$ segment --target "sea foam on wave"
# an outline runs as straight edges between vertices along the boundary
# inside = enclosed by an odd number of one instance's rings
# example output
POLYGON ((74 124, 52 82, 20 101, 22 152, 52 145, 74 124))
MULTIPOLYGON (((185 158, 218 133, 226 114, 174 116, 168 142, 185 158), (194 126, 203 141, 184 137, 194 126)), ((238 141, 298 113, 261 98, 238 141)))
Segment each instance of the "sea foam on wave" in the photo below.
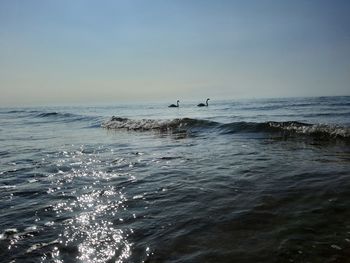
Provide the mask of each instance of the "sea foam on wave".
POLYGON ((309 136, 320 139, 332 139, 337 138, 349 140, 350 138, 350 128, 335 125, 317 124, 311 124, 294 121, 278 122, 269 121, 267 122, 238 122, 226 123, 226 124, 213 121, 188 118, 179 118, 171 120, 142 119, 137 120, 112 116, 114 117, 100 125, 104 128, 112 129, 141 130, 139 131, 156 130, 165 132, 168 131, 181 130, 190 131, 195 128, 204 131, 213 128, 217 131, 225 134, 230 133, 278 133, 287 136, 309 136))

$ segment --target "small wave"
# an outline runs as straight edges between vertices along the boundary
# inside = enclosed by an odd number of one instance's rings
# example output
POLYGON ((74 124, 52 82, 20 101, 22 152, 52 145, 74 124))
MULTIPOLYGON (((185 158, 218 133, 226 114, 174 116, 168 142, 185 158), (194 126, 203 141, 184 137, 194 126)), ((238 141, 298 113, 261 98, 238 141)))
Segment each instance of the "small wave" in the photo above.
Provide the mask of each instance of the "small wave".
MULTIPOLYGON (((350 112, 326 112, 324 113, 317 113, 303 114, 300 116, 307 117, 327 117, 332 116, 336 117, 343 116, 350 116, 350 112)), ((298 116, 297 114, 296 116, 298 116)))
POLYGON ((0 113, 3 114, 14 114, 23 113, 27 113, 31 114, 33 113, 37 113, 40 111, 34 110, 11 110, 7 111, 1 111, 0 113))
POLYGON ((273 105, 259 105, 251 107, 243 107, 242 109, 247 110, 258 111, 256 110, 261 111, 261 110, 268 111, 272 111, 278 109, 284 108, 286 106, 283 104, 277 104, 273 105))
POLYGON ((287 136, 295 136, 299 135, 306 136, 310 136, 317 139, 343 139, 350 140, 350 128, 348 128, 336 125, 317 124, 313 124, 305 123, 295 121, 279 122, 269 121, 261 123, 249 122, 239 122, 227 124, 223 124, 222 128, 230 133, 247 132, 279 133, 280 135, 287 136))
POLYGON ((309 107, 315 105, 315 103, 311 102, 304 103, 300 102, 294 102, 296 103, 286 104, 286 107, 309 107))
POLYGON ((50 112, 48 113, 42 113, 37 115, 37 117, 47 117, 60 115, 56 112, 50 112))
POLYGON ((3 112, 6 113, 10 114, 19 113, 25 113, 28 111, 22 110, 10 110, 12 111, 3 112))
POLYGON ((304 123, 295 121, 279 122, 275 122, 271 121, 259 123, 260 122, 235 122, 225 124, 213 121, 187 118, 182 118, 170 120, 159 120, 151 119, 133 120, 128 118, 114 117, 114 116, 108 121, 104 122, 101 126, 107 129, 122 129, 138 131, 142 131, 157 130, 162 132, 175 131, 192 131, 193 129, 203 131, 210 129, 214 129, 220 133, 226 134, 233 133, 278 133, 284 136, 298 136, 296 135, 310 136, 319 139, 341 139, 350 140, 350 128, 344 127, 337 125, 315 124, 304 123))
POLYGON ((267 122, 268 127, 274 129, 280 130, 282 131, 296 133, 296 134, 309 135, 321 139, 340 138, 350 140, 350 128, 344 127, 337 125, 315 124, 308 124, 299 122, 295 122, 267 122))
POLYGON ((75 114, 71 113, 57 112, 42 112, 34 116, 37 118, 47 119, 49 121, 72 122, 79 121, 99 121, 99 117, 83 115, 75 114))
POLYGON ((45 113, 41 113, 37 115, 36 116, 36 117, 40 117, 43 118, 55 116, 60 117, 70 117, 75 115, 68 113, 49 112, 45 113))

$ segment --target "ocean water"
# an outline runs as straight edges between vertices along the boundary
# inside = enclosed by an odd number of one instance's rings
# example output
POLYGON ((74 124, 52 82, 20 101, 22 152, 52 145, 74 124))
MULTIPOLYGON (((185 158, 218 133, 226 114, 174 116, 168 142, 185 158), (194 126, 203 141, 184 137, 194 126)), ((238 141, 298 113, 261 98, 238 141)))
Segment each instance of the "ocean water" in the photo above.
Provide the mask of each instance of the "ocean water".
POLYGON ((197 102, 180 102, 180 108, 168 108, 166 103, 118 104, 107 106, 0 108, 0 262, 254 262, 350 262, 350 97, 318 97, 277 99, 209 101, 209 107, 196 107, 197 102))

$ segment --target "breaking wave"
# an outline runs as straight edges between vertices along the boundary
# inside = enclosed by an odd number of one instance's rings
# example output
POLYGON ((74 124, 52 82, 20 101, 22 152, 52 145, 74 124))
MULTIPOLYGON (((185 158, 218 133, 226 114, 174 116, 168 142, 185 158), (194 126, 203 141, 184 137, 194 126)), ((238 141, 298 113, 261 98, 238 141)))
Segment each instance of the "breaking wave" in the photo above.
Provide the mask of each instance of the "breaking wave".
POLYGON ((137 120, 112 116, 110 120, 102 123, 101 127, 108 129, 122 129, 138 131, 147 131, 154 130, 163 132, 184 131, 189 132, 196 131, 215 130, 222 134, 239 133, 277 133, 284 136, 298 136, 296 135, 310 136, 319 139, 339 139, 350 140, 350 128, 336 125, 316 124, 312 124, 295 121, 277 122, 272 121, 264 122, 243 122, 221 123, 213 121, 199 119, 185 118, 181 118, 169 120, 143 119, 137 120))
POLYGON ((188 130, 194 128, 208 128, 217 126, 220 124, 217 122, 197 119, 187 118, 181 118, 170 120, 143 119, 139 120, 133 120, 133 119, 117 117, 113 116, 109 121, 102 123, 103 128, 112 129, 116 129, 139 130, 143 131, 152 130, 166 131, 181 130, 188 130))

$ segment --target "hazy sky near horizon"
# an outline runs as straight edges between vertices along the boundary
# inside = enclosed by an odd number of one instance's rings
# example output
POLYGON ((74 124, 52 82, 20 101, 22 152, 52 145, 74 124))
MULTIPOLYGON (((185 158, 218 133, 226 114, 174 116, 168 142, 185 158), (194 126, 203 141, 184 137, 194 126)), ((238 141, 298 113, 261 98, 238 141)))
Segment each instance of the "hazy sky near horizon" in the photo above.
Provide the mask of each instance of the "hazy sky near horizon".
POLYGON ((350 95, 350 1, 302 0, 290 1, 270 0, 228 1, 159 0, 92 1, 88 0, 33 0, 29 1, 11 0, 0 0, 0 106, 17 105, 117 102, 123 101, 193 99, 218 98, 305 96, 350 95))

